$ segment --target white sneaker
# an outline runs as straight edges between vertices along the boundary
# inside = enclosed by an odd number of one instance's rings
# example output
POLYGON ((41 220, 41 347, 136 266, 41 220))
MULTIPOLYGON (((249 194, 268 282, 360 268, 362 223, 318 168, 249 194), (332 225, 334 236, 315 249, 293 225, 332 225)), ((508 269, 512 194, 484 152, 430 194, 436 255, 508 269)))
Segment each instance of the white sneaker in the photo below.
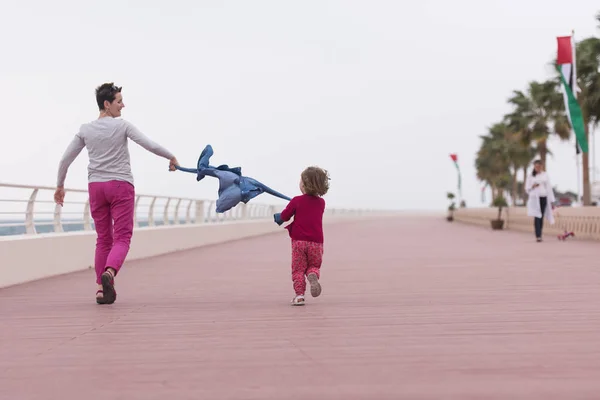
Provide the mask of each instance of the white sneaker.
POLYGON ((296 295, 293 300, 292 298, 291 304, 294 306, 302 306, 305 304, 305 300, 304 295, 296 295))

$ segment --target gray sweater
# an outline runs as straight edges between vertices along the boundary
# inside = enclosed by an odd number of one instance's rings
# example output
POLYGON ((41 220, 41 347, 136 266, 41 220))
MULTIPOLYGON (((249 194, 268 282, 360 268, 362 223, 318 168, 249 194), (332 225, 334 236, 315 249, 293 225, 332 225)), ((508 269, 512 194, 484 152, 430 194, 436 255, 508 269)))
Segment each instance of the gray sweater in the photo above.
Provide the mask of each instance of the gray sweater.
POLYGON ((125 120, 105 117, 82 125, 80 129, 67 148, 59 164, 57 186, 63 186, 66 178, 68 168, 85 146, 88 151, 89 160, 88 171, 88 182, 104 182, 112 180, 121 180, 134 184, 130 163, 130 157, 128 149, 128 139, 132 140, 150 152, 170 160, 174 157, 172 153, 148 138, 133 125, 125 120))

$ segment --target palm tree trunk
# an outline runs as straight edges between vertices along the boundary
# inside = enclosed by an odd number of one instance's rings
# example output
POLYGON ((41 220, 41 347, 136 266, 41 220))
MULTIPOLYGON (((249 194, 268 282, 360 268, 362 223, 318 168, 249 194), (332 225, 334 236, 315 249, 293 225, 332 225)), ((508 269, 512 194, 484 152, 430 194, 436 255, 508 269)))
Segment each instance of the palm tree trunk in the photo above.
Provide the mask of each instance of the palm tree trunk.
MULTIPOLYGON (((591 206, 591 198, 589 168, 589 152, 587 153, 582 153, 583 185, 583 206, 591 206)), ((589 124, 587 122, 585 125, 585 134, 586 140, 589 144, 589 132, 588 128, 589 124)))
POLYGON ((523 168, 523 196, 522 196, 525 203, 527 202, 528 196, 528 195, 525 189, 527 180, 527 174, 528 168, 529 167, 525 166, 523 168))
POLYGON ((512 180, 513 180, 511 197, 512 199, 512 203, 513 207, 516 207, 517 199, 517 175, 518 169, 515 165, 513 168, 512 180))
POLYGON ((538 142, 538 149, 541 161, 543 166, 547 165, 546 164, 547 152, 548 152, 547 143, 547 139, 543 139, 538 142))

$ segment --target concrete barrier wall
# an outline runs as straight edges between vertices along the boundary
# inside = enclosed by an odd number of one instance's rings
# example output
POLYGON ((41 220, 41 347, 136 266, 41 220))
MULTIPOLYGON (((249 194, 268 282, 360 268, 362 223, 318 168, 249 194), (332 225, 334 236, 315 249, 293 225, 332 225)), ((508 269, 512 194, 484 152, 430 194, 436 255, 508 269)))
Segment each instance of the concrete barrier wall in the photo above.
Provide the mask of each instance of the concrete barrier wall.
MULTIPOLYGON (((96 235, 93 231, 0 237, 0 288, 58 275, 82 270, 93 267, 96 235)), ((287 235, 287 231, 274 223, 272 219, 258 219, 207 224, 175 225, 135 229, 127 261, 150 257, 193 248, 277 232, 287 235)), ((324 223, 329 224, 361 218, 360 216, 325 216, 324 223)))
MULTIPOLYGON (((559 207, 554 210, 555 221, 555 225, 550 225, 546 219, 544 222, 544 236, 553 236, 561 234, 566 231, 575 233, 575 238, 569 238, 569 240, 600 240, 600 207, 559 207)), ((455 210, 454 217, 454 221, 461 223, 466 223, 480 226, 491 230, 490 220, 497 218, 498 212, 498 208, 463 208, 455 210)), ((533 217, 527 216, 527 209, 524 207, 509 207, 503 209, 501 218, 505 220, 504 229, 530 233, 533 235, 534 229, 533 217)))

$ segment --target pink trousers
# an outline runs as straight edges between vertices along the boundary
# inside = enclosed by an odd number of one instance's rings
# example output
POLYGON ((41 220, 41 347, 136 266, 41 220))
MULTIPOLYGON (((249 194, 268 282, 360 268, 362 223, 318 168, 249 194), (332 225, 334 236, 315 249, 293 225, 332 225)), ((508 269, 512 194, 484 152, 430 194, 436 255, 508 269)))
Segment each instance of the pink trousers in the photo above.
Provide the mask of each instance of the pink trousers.
POLYGON ((101 275, 109 266, 118 273, 128 253, 134 225, 135 191, 133 185, 127 182, 114 180, 106 182, 93 182, 88 185, 91 215, 94 221, 97 238, 95 257, 96 282, 101 285, 101 275))
POLYGON ((320 271, 322 262, 323 250, 323 244, 314 242, 296 240, 292 240, 292 277, 293 285, 296 295, 304 295, 306 288, 306 282, 305 277, 312 273, 316 274, 317 278, 320 278, 320 271))

